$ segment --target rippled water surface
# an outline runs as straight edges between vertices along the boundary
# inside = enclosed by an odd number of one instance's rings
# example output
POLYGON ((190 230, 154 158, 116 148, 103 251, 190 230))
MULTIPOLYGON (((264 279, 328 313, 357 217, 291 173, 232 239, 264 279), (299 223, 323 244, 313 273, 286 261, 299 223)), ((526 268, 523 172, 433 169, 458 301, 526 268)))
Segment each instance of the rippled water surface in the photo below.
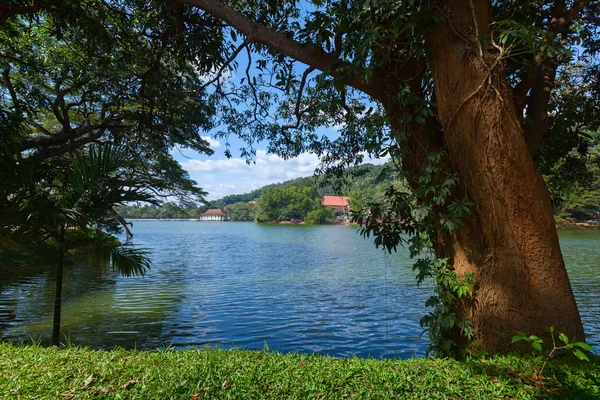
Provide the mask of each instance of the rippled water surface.
MULTIPOLYGON (((356 226, 275 226, 228 222, 136 221, 134 226, 135 242, 152 250, 153 268, 144 278, 127 278, 79 264, 66 267, 62 330, 72 343, 100 348, 121 347, 160 348, 170 345, 185 347, 212 345, 260 349, 267 347, 281 351, 317 352, 339 356, 379 356, 407 357, 424 355, 428 340, 421 336, 420 317, 426 313, 425 302, 432 292, 429 285, 417 287, 406 250, 388 257, 356 233, 356 226)), ((0 277, 0 335, 9 340, 49 339, 54 285, 52 268, 40 268, 39 271, 0 277)), ((561 243, 590 343, 598 349, 600 344, 600 279, 599 232, 583 231, 579 232, 561 232, 561 243)))

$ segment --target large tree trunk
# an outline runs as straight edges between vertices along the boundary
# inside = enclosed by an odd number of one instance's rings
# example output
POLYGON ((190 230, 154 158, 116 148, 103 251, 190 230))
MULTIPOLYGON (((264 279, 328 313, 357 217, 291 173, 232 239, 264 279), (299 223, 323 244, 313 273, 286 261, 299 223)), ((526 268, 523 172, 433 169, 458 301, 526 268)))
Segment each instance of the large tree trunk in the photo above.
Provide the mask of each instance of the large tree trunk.
POLYGON ((551 326, 573 338, 584 339, 583 329, 560 250, 548 190, 530 155, 498 56, 499 52, 490 46, 486 49, 481 37, 490 38, 489 22, 489 4, 484 0, 472 2, 445 1, 439 8, 447 13, 445 25, 427 33, 426 40, 431 49, 429 61, 435 85, 438 117, 443 126, 444 142, 452 168, 460 174, 462 186, 475 206, 472 217, 464 221, 458 233, 444 240, 442 249, 450 256, 457 274, 474 273, 477 281, 475 294, 471 304, 460 311, 472 320, 475 330, 475 343, 492 354, 509 348, 512 335, 517 330, 544 335, 545 329, 551 326), (465 44, 465 38, 473 39, 465 44))

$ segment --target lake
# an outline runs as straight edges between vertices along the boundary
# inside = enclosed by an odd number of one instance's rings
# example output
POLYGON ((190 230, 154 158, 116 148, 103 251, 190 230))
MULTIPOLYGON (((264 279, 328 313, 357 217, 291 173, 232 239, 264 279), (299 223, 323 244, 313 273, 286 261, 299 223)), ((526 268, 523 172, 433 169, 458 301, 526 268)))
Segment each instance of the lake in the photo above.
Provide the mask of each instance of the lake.
MULTIPOLYGON (((152 250, 153 267, 144 277, 127 278, 78 263, 65 268, 62 331, 73 344, 102 348, 122 347, 144 349, 164 348, 168 346, 183 348, 206 346, 232 347, 327 354, 339 357, 361 356, 406 358, 425 355, 427 341, 418 322, 427 311, 424 305, 432 290, 429 284, 417 286, 406 249, 387 256, 358 234, 356 226, 340 226, 258 225, 253 223, 174 221, 134 221, 134 242, 152 250)), ((34 272, 18 273, 0 277, 0 313, 14 312, 16 319, 0 323, 0 335, 6 340, 22 341, 39 340, 49 344, 54 290, 54 273, 52 267, 41 267, 34 272)), ((560 231, 562 248, 589 342, 596 350, 600 350, 600 231, 560 231)))

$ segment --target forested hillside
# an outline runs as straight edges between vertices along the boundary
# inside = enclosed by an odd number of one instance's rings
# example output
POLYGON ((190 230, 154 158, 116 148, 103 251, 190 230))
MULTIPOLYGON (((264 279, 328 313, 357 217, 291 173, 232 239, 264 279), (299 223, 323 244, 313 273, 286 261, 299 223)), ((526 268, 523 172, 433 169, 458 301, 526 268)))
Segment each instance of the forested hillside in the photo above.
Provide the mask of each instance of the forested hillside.
POLYGON ((550 182, 550 187, 558 181, 559 190, 562 195, 557 197, 554 206, 555 214, 558 221, 596 221, 600 220, 600 144, 588 149, 588 155, 583 160, 582 165, 577 168, 573 168, 570 164, 574 164, 574 159, 566 159, 554 168, 558 169, 554 176, 560 176, 565 174, 564 170, 570 170, 579 175, 575 181, 565 182, 560 179, 548 179, 550 182))
MULTIPOLYGON (((167 202, 161 206, 147 205, 131 205, 123 206, 118 209, 119 214, 127 219, 170 219, 197 218, 203 212, 210 208, 219 208, 226 212, 232 220, 253 221, 261 212, 259 205, 261 198, 265 192, 272 194, 280 190, 284 198, 279 202, 289 204, 296 193, 308 188, 305 192, 313 203, 326 195, 343 195, 351 197, 351 201, 355 208, 371 202, 382 202, 385 197, 385 191, 392 183, 396 186, 403 186, 399 176, 392 165, 388 163, 381 165, 365 164, 351 169, 344 177, 324 176, 314 176, 304 177, 265 186, 248 193, 230 195, 204 205, 181 205, 171 202, 167 202)), ((308 211, 290 211, 304 208, 291 206, 287 211, 283 211, 284 206, 279 206, 282 211, 272 211, 270 217, 263 214, 260 220, 304 219, 313 209, 309 207, 308 211)), ((322 221, 323 217, 316 219, 322 221)))

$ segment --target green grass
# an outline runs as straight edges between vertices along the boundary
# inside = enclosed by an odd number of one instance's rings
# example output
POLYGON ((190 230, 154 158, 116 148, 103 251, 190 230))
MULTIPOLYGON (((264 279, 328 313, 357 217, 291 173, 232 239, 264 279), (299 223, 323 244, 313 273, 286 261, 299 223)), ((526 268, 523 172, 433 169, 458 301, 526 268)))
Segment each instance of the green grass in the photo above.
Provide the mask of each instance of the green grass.
POLYGON ((544 379, 535 379, 535 371, 540 366, 530 359, 513 356, 498 357, 486 360, 473 360, 462 361, 435 359, 413 359, 404 361, 351 358, 341 359, 319 356, 238 350, 131 351, 122 350, 100 351, 70 347, 59 349, 1 343, 0 348, 0 398, 13 399, 85 399, 89 398, 150 399, 246 399, 269 398, 324 399, 379 399, 394 398, 419 399, 525 399, 561 397, 579 399, 600 398, 600 360, 596 359, 588 363, 569 358, 553 360, 546 368, 544 379))

